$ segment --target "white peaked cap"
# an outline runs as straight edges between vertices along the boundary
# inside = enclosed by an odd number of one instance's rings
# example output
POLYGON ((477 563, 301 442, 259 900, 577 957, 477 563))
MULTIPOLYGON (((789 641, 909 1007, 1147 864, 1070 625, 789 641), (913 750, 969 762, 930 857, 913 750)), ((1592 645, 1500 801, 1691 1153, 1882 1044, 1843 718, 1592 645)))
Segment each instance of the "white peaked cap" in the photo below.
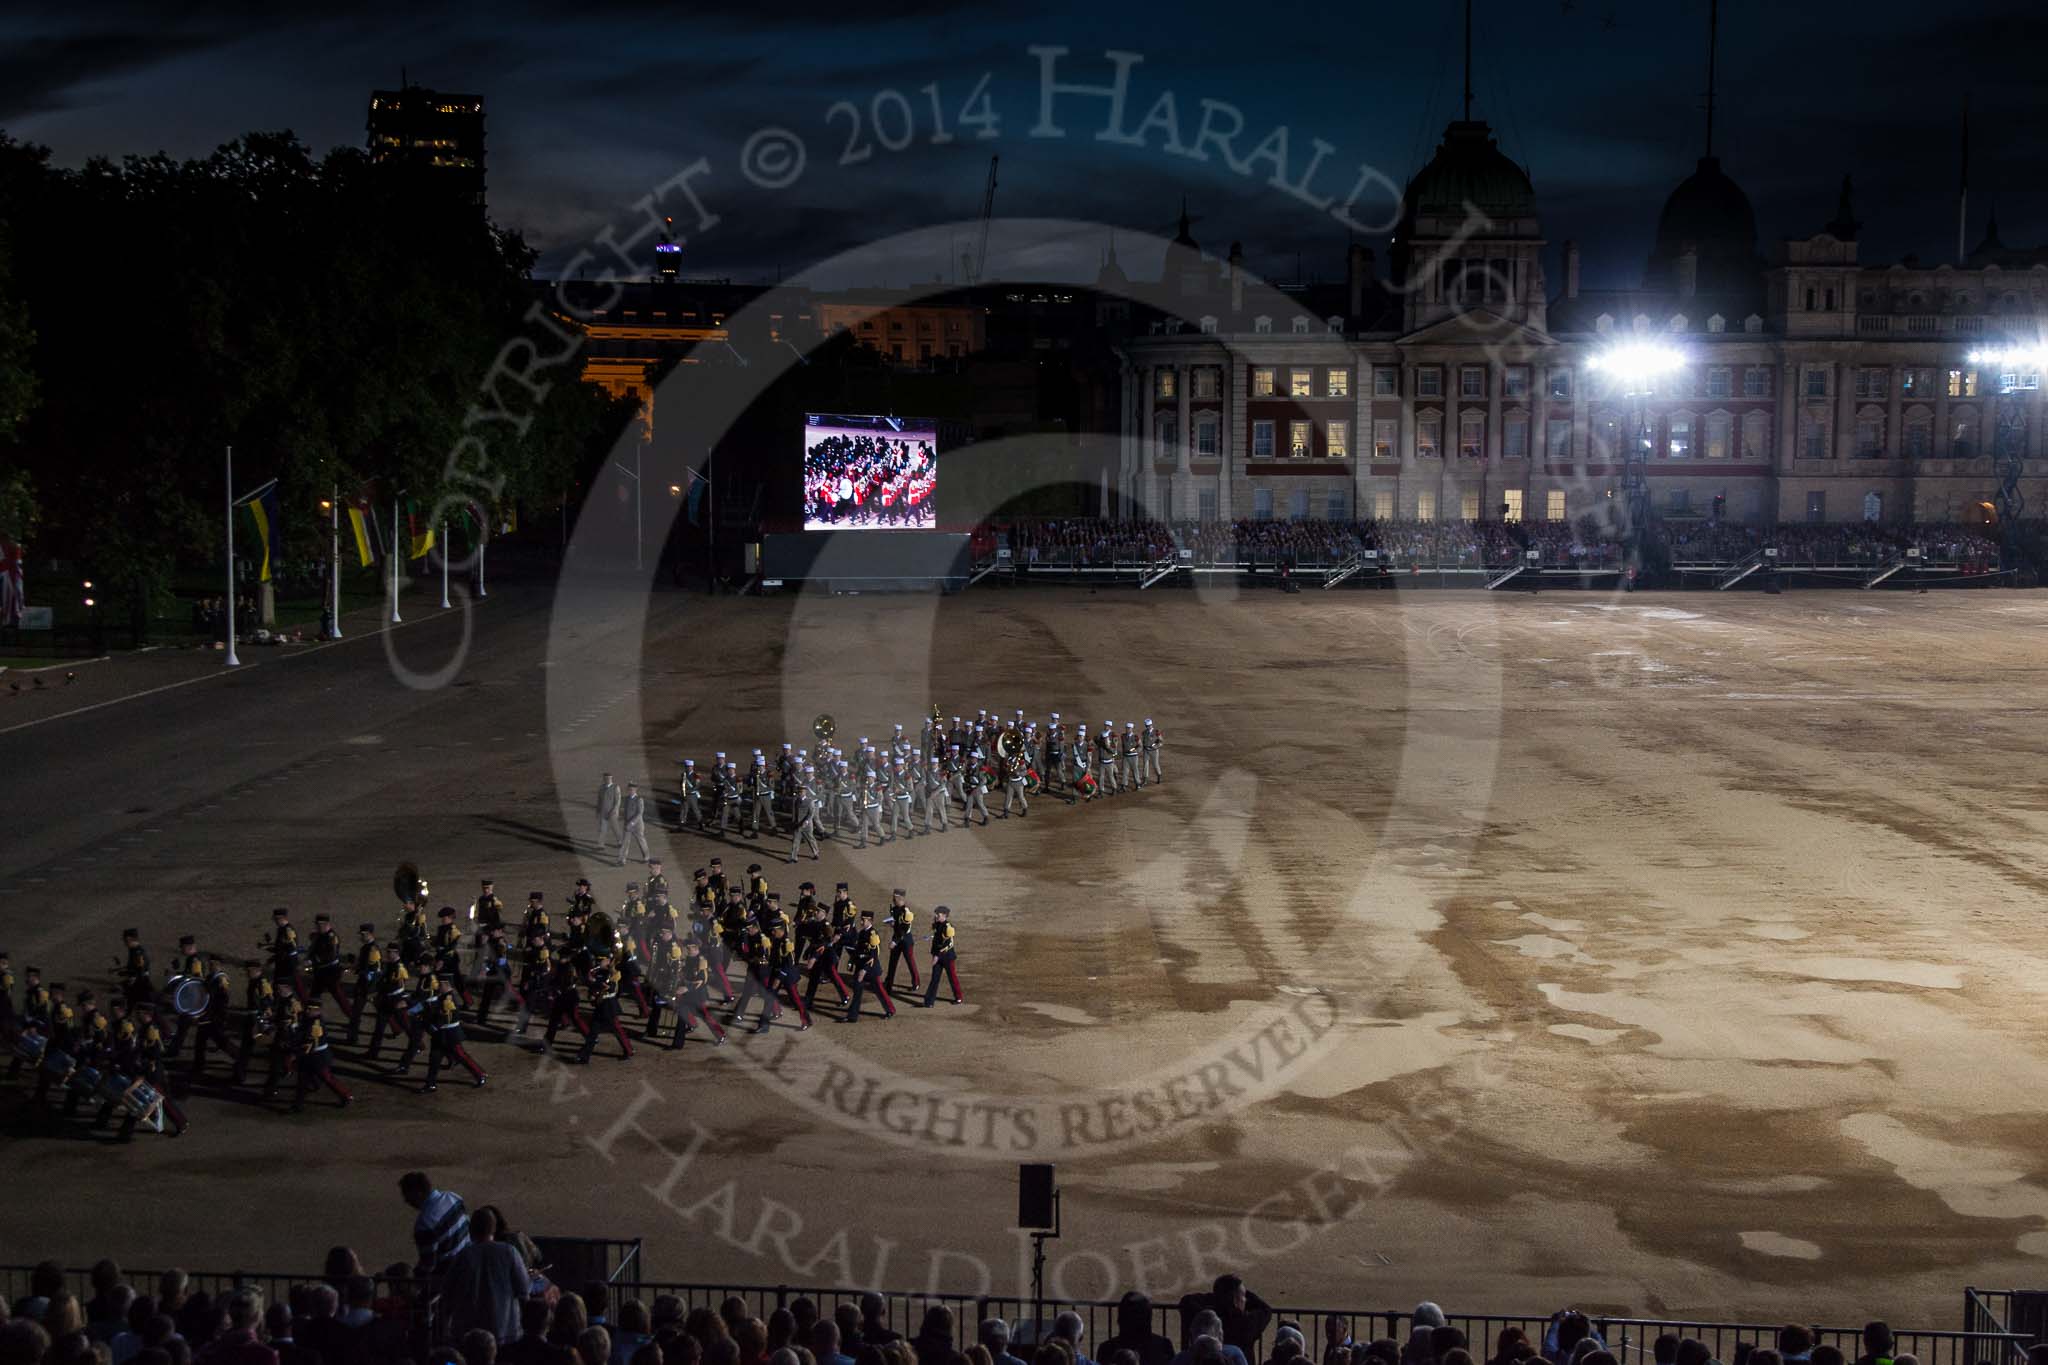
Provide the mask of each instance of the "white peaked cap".
POLYGON ((1146 718, 1143 724, 1147 727, 1151 727, 1154 723, 1151 718, 1146 718))

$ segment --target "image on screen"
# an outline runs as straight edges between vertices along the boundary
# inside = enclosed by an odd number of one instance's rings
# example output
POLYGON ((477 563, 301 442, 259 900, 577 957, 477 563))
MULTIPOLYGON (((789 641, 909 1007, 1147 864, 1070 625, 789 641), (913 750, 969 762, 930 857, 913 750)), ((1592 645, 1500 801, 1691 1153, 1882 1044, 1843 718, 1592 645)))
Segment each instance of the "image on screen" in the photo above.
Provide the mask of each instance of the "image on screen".
POLYGON ((805 530, 929 530, 935 526, 938 438, 935 420, 871 415, 806 414, 803 472, 804 522, 805 530))

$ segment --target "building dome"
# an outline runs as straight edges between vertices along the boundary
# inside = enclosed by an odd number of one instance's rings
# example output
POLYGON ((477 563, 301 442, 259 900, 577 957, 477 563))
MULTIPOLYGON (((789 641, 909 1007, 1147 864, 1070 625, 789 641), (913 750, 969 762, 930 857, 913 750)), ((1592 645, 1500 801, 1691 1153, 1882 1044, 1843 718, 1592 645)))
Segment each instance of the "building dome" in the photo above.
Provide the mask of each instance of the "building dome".
POLYGON ((1759 287, 1755 213, 1747 195, 1722 169, 1717 157, 1707 156, 1701 159, 1695 172, 1673 191, 1662 210, 1644 282, 1647 289, 1674 289, 1677 285, 1677 261, 1688 246, 1696 251, 1698 262, 1697 291, 1703 293, 1751 292, 1759 287))
POLYGON ((1462 216, 1468 202, 1495 220, 1530 217, 1536 213, 1534 188, 1526 172, 1499 150, 1487 124, 1481 121, 1457 121, 1449 124, 1433 158, 1409 183, 1404 196, 1404 213, 1410 222, 1417 216, 1462 216))

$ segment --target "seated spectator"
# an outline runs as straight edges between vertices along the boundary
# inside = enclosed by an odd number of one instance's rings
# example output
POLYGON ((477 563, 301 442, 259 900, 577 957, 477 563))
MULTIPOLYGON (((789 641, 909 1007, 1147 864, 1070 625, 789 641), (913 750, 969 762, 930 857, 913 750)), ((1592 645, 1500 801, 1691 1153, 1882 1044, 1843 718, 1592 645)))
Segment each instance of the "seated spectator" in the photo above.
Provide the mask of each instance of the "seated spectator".
POLYGON ((1224 1274, 1215 1280, 1210 1293, 1185 1295, 1180 1305, 1183 1324, 1190 1324, 1194 1317, 1204 1311, 1212 1311, 1219 1317, 1221 1327, 1220 1337, 1224 1345, 1237 1349, 1241 1356, 1255 1353, 1274 1315, 1269 1305, 1246 1288, 1242 1279, 1234 1274, 1224 1274))
POLYGON ((1137 1358, 1138 1365, 1168 1365, 1175 1353, 1172 1341, 1153 1330, 1152 1302, 1147 1295, 1132 1291, 1124 1294, 1117 1304, 1118 1331, 1102 1347, 1106 1357, 1118 1350, 1130 1350, 1137 1358))
POLYGON ((359 1274, 349 1277, 345 1287, 345 1306, 337 1319, 343 1326, 353 1329, 367 1328, 375 1319, 375 1282, 369 1275, 359 1274))
POLYGON ((1220 1315, 1212 1310, 1203 1310, 1195 1315, 1190 1324, 1190 1330, 1193 1334, 1190 1346, 1174 1356, 1171 1365, 1210 1365, 1197 1348, 1203 1339, 1213 1340, 1216 1347, 1215 1358, 1231 1365, 1248 1365, 1244 1354, 1239 1348, 1224 1343, 1222 1339, 1222 1323, 1220 1315))
POLYGON ((1867 1323, 1862 1333, 1863 1352, 1856 1360, 1855 1365, 1892 1365, 1894 1346, 1893 1336, 1889 1325, 1879 1319, 1867 1323))
MULTIPOLYGON (((1055 1318, 1052 1329, 1053 1337, 1068 1344, 1075 1358, 1075 1365, 1096 1365, 1080 1349, 1085 1336, 1085 1325, 1079 1315, 1067 1310, 1055 1318)), ((952 1324, 950 1311, 947 1315, 947 1333, 950 1340, 952 1324)))
POLYGON ((983 1320, 978 1327, 978 1342, 989 1351, 993 1365, 1024 1365, 1023 1361, 1010 1352, 1011 1332, 1008 1322, 1003 1319, 991 1317, 983 1320))
POLYGON ((257 1330, 262 1314, 257 1296, 252 1291, 238 1291, 226 1297, 225 1306, 225 1329, 197 1357, 198 1365, 279 1365, 279 1355, 259 1339, 257 1330))
POLYGON ((1781 1357, 1789 1365, 1805 1365, 1810 1360, 1813 1344, 1812 1335, 1806 1327, 1788 1323, 1779 1330, 1777 1348, 1781 1357))
POLYGON ((295 1324, 295 1335, 300 1344, 317 1354, 323 1365, 365 1365, 360 1331, 343 1325, 338 1316, 340 1299, 334 1284, 324 1282, 309 1287, 306 1316, 295 1324))
POLYGON ((499 1353, 499 1365, 559 1365, 571 1353, 551 1342, 548 1337, 553 1308, 543 1300, 529 1298, 520 1304, 521 1325, 519 1337, 515 1342, 503 1346, 499 1353))
POLYGON ((51 1337, 35 1320, 18 1313, 0 1325, 0 1365, 42 1365, 51 1350, 51 1337))
POLYGON ((719 1309, 719 1317, 724 1324, 728 1336, 736 1335, 738 1328, 750 1315, 746 1301, 735 1295, 729 1295, 722 1302, 719 1309))
POLYGON ((327 1253, 323 1278, 339 1292, 350 1278, 362 1274, 362 1267, 356 1253, 346 1246, 334 1246, 327 1253))
POLYGON ((637 1299, 628 1299, 619 1306, 616 1323, 612 1329, 613 1365, 629 1365, 634 1355, 653 1340, 646 1306, 637 1299))
POLYGON ((910 1343, 919 1365, 957 1365, 959 1353, 954 1345, 955 1319, 951 1309, 943 1305, 934 1304, 927 1307, 921 1327, 910 1343))
POLYGON ((264 1331, 280 1365, 324 1365, 322 1359, 315 1351, 295 1340, 293 1316, 289 1304, 279 1302, 270 1304, 263 1314, 264 1331))
POLYGON ((101 1259, 94 1264, 89 1273, 92 1295, 83 1306, 88 1324, 109 1323, 118 1328, 124 1319, 126 1303, 117 1309, 109 1301, 115 1289, 125 1287, 118 1264, 110 1259, 101 1259))
POLYGON ((136 1300, 135 1289, 126 1283, 115 1283, 89 1303, 87 1329, 88 1335, 95 1341, 111 1343, 112 1339, 126 1331, 128 1316, 136 1300))
MULTIPOLYGON (((1508 1326, 1501 1329, 1497 1337, 1495 1351, 1487 1365, 1514 1365, 1523 1358, 1529 1345, 1524 1330, 1517 1326, 1508 1326)), ((1660 1358, 1660 1365, 1670 1365, 1669 1361, 1660 1358)), ((1673 1344, 1675 1351, 1676 1341, 1674 1337, 1673 1344)))
POLYGON ((48 1299, 46 1308, 41 1316, 42 1325, 50 1334, 54 1342, 75 1334, 83 1334, 85 1329, 84 1312, 79 1302, 72 1294, 60 1290, 48 1299))
POLYGON ((870 1291, 861 1295, 859 1307, 860 1311, 860 1344, 878 1346, 902 1340, 902 1336, 887 1324, 886 1317, 887 1303, 881 1294, 870 1291))
POLYGON ((759 1319, 750 1317, 739 1323, 734 1330, 733 1339, 739 1350, 740 1365, 767 1365, 767 1326, 759 1319))
POLYGON ((813 1325, 810 1335, 810 1346, 818 1365, 854 1365, 852 1357, 845 1355, 840 1348, 840 1336, 838 1324, 830 1319, 821 1319, 813 1325))
POLYGON ((30 1272, 30 1294, 14 1304, 12 1310, 13 1317, 39 1321, 47 1312, 51 1299, 64 1291, 65 1281, 62 1267, 54 1261, 45 1260, 36 1264, 30 1272))
POLYGON ((611 1365, 611 1342, 607 1330, 601 1326, 589 1326, 578 1334, 575 1344, 576 1365, 611 1365))

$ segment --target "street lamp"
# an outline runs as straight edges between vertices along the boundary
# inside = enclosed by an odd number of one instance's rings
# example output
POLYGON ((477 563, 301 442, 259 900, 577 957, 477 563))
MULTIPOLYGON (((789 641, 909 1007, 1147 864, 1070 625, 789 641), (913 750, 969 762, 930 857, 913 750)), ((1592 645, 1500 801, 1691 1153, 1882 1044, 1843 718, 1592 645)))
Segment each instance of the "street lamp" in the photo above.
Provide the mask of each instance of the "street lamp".
POLYGON ((1649 492, 1646 478, 1650 439, 1646 404, 1662 378, 1683 368, 1688 361, 1684 351, 1658 341, 1636 340, 1617 343, 1589 357, 1588 368, 1611 377, 1632 405, 1636 428, 1624 461, 1623 482, 1625 530, 1629 567, 1640 572, 1643 540, 1649 518, 1649 492))

